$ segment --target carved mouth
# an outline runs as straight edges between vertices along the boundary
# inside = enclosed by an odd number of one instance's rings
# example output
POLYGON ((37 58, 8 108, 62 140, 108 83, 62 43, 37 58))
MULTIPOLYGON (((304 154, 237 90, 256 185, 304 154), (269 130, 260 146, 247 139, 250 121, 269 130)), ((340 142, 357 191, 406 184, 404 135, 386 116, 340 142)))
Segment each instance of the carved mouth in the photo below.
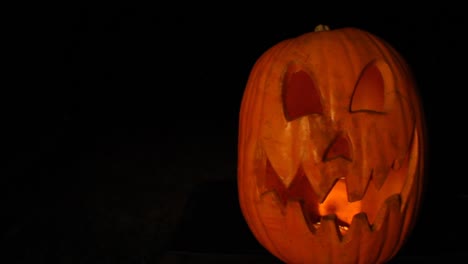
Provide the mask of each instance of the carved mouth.
POLYGON ((311 229, 319 229, 322 219, 334 220, 341 234, 346 234, 352 223, 353 218, 360 213, 368 222, 368 226, 375 227, 379 225, 377 219, 383 219, 386 213, 386 207, 382 206, 389 200, 398 200, 398 204, 401 204, 399 193, 402 189, 403 181, 400 182, 399 191, 394 191, 395 186, 388 185, 377 191, 369 181, 368 186, 368 190, 362 200, 354 202, 347 202, 346 178, 340 178, 336 182, 323 203, 315 204, 315 206, 309 202, 304 200, 301 201, 301 208, 306 221, 311 229))
POLYGON ((349 216, 353 216, 361 212, 362 204, 361 206, 362 201, 348 202, 347 197, 346 182, 345 178, 341 178, 336 181, 332 188, 326 197, 324 203, 314 204, 309 201, 302 200, 301 205, 302 211, 308 225, 316 229, 320 227, 322 217, 329 218, 334 218, 336 224, 342 234, 346 233, 349 229, 351 221, 350 222, 349 216))
POLYGON ((324 218, 328 221, 333 220, 343 236, 348 231, 356 215, 364 215, 371 227, 379 227, 379 220, 384 218, 386 212, 384 204, 388 202, 387 200, 398 200, 398 204, 401 204, 400 196, 405 180, 407 173, 389 173, 387 180, 381 188, 377 189, 376 184, 372 182, 372 175, 369 179, 364 197, 360 200, 355 202, 349 202, 347 193, 346 178, 339 178, 335 183, 328 193, 324 201, 320 202, 302 169, 299 170, 295 178, 289 187, 285 187, 271 166, 268 161, 263 195, 273 192, 280 202, 280 207, 284 210, 289 202, 300 202, 303 215, 311 231, 314 232, 319 228, 324 218))
POLYGON ((268 194, 273 194, 280 207, 284 215, 289 203, 293 202, 301 204, 302 213, 310 231, 314 233, 323 226, 325 220, 329 225, 332 221, 343 236, 352 226, 355 221, 361 222, 365 221, 373 231, 382 225, 390 207, 393 208, 397 207, 400 212, 406 200, 416 172, 416 168, 418 153, 418 139, 416 131, 415 131, 411 146, 406 157, 401 164, 394 164, 388 173, 385 182, 380 187, 374 180, 372 176, 372 172, 366 185, 365 192, 361 200, 353 202, 348 201, 347 179, 343 177, 337 179, 328 192, 324 199, 320 200, 309 181, 307 176, 301 166, 299 168, 294 179, 289 186, 286 186, 271 165, 270 161, 267 158, 265 176, 260 183, 261 198, 268 194))

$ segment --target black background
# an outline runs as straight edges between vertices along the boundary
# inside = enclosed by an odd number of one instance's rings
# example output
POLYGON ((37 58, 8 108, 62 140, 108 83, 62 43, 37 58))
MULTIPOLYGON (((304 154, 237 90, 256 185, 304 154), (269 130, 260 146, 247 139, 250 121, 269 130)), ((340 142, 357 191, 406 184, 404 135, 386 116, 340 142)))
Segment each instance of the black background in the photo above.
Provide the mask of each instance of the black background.
POLYGON ((2 240, 7 244, 4 256, 13 258, 13 263, 153 263, 182 260, 193 263, 188 256, 195 254, 205 262, 226 256, 234 263, 246 263, 255 257, 264 256, 266 263, 275 261, 256 242, 243 221, 237 202, 236 179, 238 110, 249 72, 257 58, 270 47, 282 40, 311 31, 318 24, 328 24, 331 28, 358 27, 384 38, 402 54, 413 69, 424 105, 429 135, 429 160, 425 198, 416 228, 396 261, 414 258, 466 256, 466 210, 467 202, 465 113, 466 103, 466 25, 463 13, 455 12, 456 8, 432 7, 397 10, 382 14, 387 8, 339 9, 322 6, 288 8, 278 5, 275 12, 264 8, 253 10, 251 6, 182 5, 177 8, 150 6, 57 7, 19 8, 7 21, 3 52, 6 56, 2 92, 3 120, 3 149, 8 164, 2 167, 2 215, 5 222, 1 227, 2 240))

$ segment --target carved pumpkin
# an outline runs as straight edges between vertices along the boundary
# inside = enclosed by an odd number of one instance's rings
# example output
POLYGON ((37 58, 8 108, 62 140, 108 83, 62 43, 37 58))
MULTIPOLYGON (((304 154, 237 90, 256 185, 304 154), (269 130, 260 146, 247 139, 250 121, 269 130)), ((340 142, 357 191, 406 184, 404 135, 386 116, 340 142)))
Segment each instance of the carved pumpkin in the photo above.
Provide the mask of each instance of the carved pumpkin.
POLYGON ((414 224, 421 198, 424 163, 424 126, 422 108, 410 70, 402 57, 388 43, 365 31, 353 28, 330 30, 326 27, 317 27, 316 31, 278 43, 260 57, 251 71, 242 101, 240 115, 238 151, 238 183, 240 204, 244 217, 257 240, 276 257, 287 263, 381 263, 390 260, 398 251, 414 224))

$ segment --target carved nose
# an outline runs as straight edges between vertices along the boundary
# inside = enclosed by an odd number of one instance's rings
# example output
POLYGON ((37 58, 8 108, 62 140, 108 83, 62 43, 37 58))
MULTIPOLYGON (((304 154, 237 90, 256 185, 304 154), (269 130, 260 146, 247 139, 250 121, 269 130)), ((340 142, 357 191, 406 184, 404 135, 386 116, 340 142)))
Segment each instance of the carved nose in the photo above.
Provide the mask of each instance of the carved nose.
POLYGON ((331 143, 325 152, 324 159, 324 161, 329 161, 337 158, 341 158, 345 159, 349 161, 352 161, 351 149, 351 145, 348 137, 347 134, 343 133, 337 136, 331 143))

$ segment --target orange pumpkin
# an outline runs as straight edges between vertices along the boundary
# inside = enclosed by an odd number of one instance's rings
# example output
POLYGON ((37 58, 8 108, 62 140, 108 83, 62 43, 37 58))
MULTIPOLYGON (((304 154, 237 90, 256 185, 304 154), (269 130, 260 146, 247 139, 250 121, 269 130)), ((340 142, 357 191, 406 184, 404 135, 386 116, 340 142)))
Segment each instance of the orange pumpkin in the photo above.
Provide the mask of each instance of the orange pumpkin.
POLYGON ((399 250, 414 225, 421 198, 424 164, 425 134, 421 101, 416 91, 414 79, 402 56, 386 42, 368 32, 354 28, 331 30, 325 26, 318 26, 315 31, 279 43, 268 50, 258 59, 250 74, 241 104, 238 149, 238 178, 239 198, 243 215, 256 238, 264 247, 281 260, 288 263, 381 263, 390 260, 399 250))

